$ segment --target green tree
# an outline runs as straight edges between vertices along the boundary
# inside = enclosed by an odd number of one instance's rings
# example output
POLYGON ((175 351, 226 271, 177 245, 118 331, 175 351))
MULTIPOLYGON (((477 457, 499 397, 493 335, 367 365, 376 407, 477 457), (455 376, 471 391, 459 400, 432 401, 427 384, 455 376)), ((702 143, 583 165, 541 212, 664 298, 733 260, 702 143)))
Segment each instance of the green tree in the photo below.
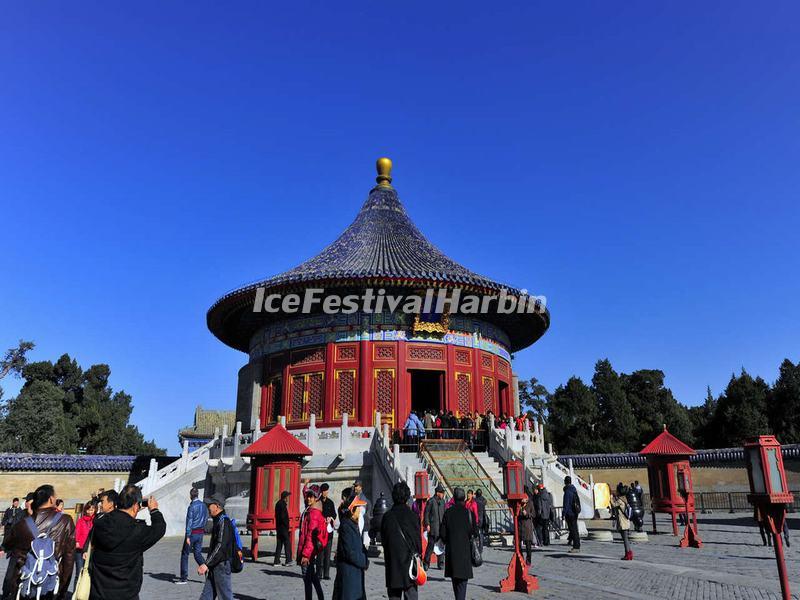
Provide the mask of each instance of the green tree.
POLYGON ((58 409, 52 417, 58 425, 58 432, 48 446, 57 448, 57 452, 75 452, 81 450, 91 454, 109 454, 164 455, 164 451, 151 442, 146 442, 137 428, 129 423, 133 408, 131 396, 122 391, 115 392, 109 385, 110 369, 106 364, 91 365, 85 372, 70 355, 64 354, 54 363, 43 361, 27 364, 22 369, 22 374, 26 381, 16 401, 10 401, 3 427, 7 438, 11 433, 16 448, 21 443, 24 451, 37 446, 26 446, 30 440, 25 423, 34 409, 36 401, 40 399, 50 412, 56 391, 58 395, 58 409), (24 429, 24 435, 17 435, 14 431, 20 428, 24 429))
POLYGON ((786 358, 782 363, 779 370, 779 376, 772 389, 768 401, 768 414, 771 427, 781 443, 787 444, 794 443, 800 443, 800 362, 794 364, 786 358))
POLYGON ((70 446, 67 433, 67 424, 63 410, 64 392, 50 381, 35 381, 24 386, 17 397, 9 402, 8 411, 3 424, 3 438, 0 442, 6 451, 42 453, 63 453, 76 450, 70 446))
POLYGON ((548 426, 551 438, 557 452, 564 454, 581 453, 590 453, 598 451, 597 437, 595 431, 597 423, 598 411, 596 397, 580 378, 572 376, 566 384, 558 387, 548 400, 548 426))
POLYGON ((627 398, 621 379, 615 371, 607 358, 596 362, 592 383, 592 390, 597 399, 598 409, 598 414, 597 438, 604 452, 624 452, 635 450, 639 435, 639 428, 631 405, 627 398))
MULTIPOLYGON (((0 381, 6 376, 12 374, 18 377, 21 375, 23 369, 27 363, 26 353, 34 348, 35 344, 29 341, 19 340, 18 346, 7 350, 0 362, 0 381)), ((3 390, 0 385, 0 400, 3 396, 3 390)))
POLYGON ((713 435, 712 444, 717 447, 741 446, 744 440, 749 437, 766 434, 770 432, 769 424, 767 416, 767 400, 770 390, 768 384, 760 377, 753 378, 743 368, 739 377, 732 376, 724 392, 719 398, 712 423, 711 431, 713 435))
POLYGON ((648 443, 663 430, 663 425, 666 424, 673 435, 690 445, 694 443, 688 409, 677 401, 669 388, 664 387, 664 373, 659 370, 638 370, 628 375, 624 374, 621 377, 626 396, 633 410, 638 422, 638 441, 636 451, 648 443))
POLYGON ((545 386, 540 383, 537 378, 533 377, 529 380, 520 380, 518 385, 521 410, 528 413, 535 419, 543 423, 547 422, 547 402, 549 393, 545 386))
POLYGON ((696 447, 706 448, 713 447, 713 438, 711 426, 716 409, 717 403, 716 399, 712 395, 710 386, 707 386, 707 392, 705 401, 702 405, 689 407, 689 415, 696 447))

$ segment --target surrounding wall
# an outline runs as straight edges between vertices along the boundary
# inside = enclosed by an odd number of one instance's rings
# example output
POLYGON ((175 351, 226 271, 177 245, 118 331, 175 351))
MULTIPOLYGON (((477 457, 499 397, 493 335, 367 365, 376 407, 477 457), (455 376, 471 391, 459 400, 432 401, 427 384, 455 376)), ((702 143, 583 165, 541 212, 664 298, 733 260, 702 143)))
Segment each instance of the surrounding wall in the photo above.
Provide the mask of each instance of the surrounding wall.
POLYGON ((113 489, 117 479, 127 484, 130 475, 128 471, 110 472, 49 472, 43 471, 31 472, 27 471, 11 472, 0 472, 0 508, 6 508, 6 502, 9 506, 13 497, 23 497, 29 492, 44 484, 49 484, 54 486, 58 497, 63 499, 68 507, 84 502, 90 498, 92 492, 100 488, 113 489))
MULTIPOLYGON (((695 492, 720 492, 749 491, 749 484, 746 470, 744 466, 719 467, 701 466, 692 466, 692 476, 695 492)), ((619 481, 628 484, 637 479, 649 494, 648 477, 646 467, 637 468, 629 467, 627 468, 587 469, 575 469, 576 473, 586 480, 592 475, 596 483, 604 482, 609 484, 613 489, 619 481)), ((793 490, 800 490, 800 461, 786 460, 785 464, 788 486, 793 490)))

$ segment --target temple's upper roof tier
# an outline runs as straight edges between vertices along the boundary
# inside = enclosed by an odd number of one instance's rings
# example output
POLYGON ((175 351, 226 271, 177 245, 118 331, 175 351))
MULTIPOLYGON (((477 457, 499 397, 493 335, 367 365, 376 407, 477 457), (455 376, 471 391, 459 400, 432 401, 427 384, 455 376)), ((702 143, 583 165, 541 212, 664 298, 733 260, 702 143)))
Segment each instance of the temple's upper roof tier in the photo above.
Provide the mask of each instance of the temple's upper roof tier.
MULTIPOLYGON (((381 285, 416 288, 435 287, 459 288, 479 294, 495 294, 505 288, 509 294, 520 296, 520 291, 475 273, 446 256, 423 235, 409 217, 391 183, 391 161, 379 158, 377 184, 371 191, 355 219, 337 239, 314 257, 285 272, 238 289, 220 298, 209 310, 207 318, 209 328, 222 342, 246 352, 255 321, 269 318, 256 319, 241 312, 242 306, 252 306, 257 288, 265 288, 267 292, 325 286, 354 288, 381 285)), ((511 323, 508 318, 500 319, 508 325, 522 326, 526 331, 508 331, 515 349, 527 346, 540 337, 549 326, 549 314, 518 314, 525 323, 511 323)))

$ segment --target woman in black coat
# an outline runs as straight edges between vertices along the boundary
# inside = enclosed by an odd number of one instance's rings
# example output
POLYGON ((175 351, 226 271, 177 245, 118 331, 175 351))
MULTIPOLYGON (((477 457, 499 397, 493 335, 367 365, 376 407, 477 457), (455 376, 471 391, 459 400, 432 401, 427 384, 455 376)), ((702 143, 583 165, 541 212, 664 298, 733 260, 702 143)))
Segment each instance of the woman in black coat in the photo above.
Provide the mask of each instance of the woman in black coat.
POLYGON ((445 511, 439 538, 445 543, 445 577, 451 577, 455 600, 466 600, 467 581, 473 577, 470 540, 477 535, 477 528, 469 510, 465 506, 466 495, 463 488, 457 487, 453 490, 454 505, 445 511))
POLYGON ((365 572, 369 565, 369 562, 358 527, 359 516, 367 503, 363 500, 355 497, 350 504, 346 513, 340 512, 341 519, 338 531, 339 536, 336 554, 336 563, 337 573, 334 584, 333 595, 333 600, 366 600, 365 583, 365 572))
POLYGON ((390 600, 400 599, 417 600, 417 585, 409 576, 409 569, 414 554, 421 555, 420 521, 418 517, 408 505, 410 490, 406 482, 399 482, 392 488, 393 507, 383 516, 381 528, 381 540, 384 552, 387 595, 390 600))
POLYGON ((520 553, 524 545, 526 552, 526 561, 530 566, 532 554, 531 546, 535 545, 534 524, 535 514, 527 494, 522 500, 518 517, 518 523, 520 543, 520 553))

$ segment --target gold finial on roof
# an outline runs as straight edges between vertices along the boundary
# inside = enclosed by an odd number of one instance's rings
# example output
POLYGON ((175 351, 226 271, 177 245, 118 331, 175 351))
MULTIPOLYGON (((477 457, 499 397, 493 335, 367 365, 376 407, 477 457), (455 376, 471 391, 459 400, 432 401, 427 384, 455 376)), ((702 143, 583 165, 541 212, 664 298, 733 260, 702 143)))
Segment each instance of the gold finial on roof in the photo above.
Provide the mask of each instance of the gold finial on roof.
POLYGON ((392 177, 391 178, 392 162, 390 158, 382 157, 376 161, 376 167, 378 175, 376 178, 378 185, 385 187, 391 187, 392 177))

